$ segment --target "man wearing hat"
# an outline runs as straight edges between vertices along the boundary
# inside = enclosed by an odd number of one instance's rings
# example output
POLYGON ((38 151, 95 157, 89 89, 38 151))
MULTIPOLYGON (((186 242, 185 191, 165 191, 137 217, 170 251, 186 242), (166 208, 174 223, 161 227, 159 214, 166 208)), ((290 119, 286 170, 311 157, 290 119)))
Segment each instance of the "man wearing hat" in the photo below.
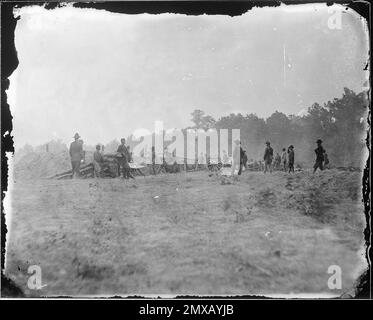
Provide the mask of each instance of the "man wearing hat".
POLYGON ((321 170, 323 170, 323 167, 324 155, 326 152, 322 145, 322 141, 323 140, 319 139, 315 142, 317 143, 317 148, 315 149, 316 157, 316 161, 314 165, 314 170, 313 172, 315 173, 318 167, 321 170))
POLYGON ((82 143, 79 140, 80 136, 77 132, 74 136, 74 140, 70 145, 69 153, 70 153, 72 168, 72 178, 77 177, 75 176, 80 176, 80 171, 79 171, 83 153, 82 143))
POLYGON ((243 166, 245 169, 246 171, 247 169, 247 165, 248 159, 247 155, 246 150, 243 150, 242 160, 243 166))
POLYGON ((98 145, 96 145, 96 150, 93 155, 94 174, 95 177, 97 178, 101 177, 101 168, 104 162, 103 156, 101 152, 100 151, 101 147, 98 143, 98 145))
POLYGON ((294 173, 294 157, 295 159, 294 152, 294 146, 292 145, 290 145, 288 149, 288 161, 289 173, 292 172, 294 173))
POLYGON ((123 178, 127 179, 131 178, 134 179, 134 178, 130 171, 129 161, 130 159, 130 155, 128 150, 125 144, 126 141, 125 138, 121 138, 121 143, 118 147, 117 152, 117 156, 119 167, 123 168, 122 169, 123 178))
POLYGON ((243 149, 241 145, 241 141, 240 144, 240 165, 238 173, 238 175, 241 175, 242 174, 242 170, 244 166, 245 168, 246 170, 246 167, 247 157, 245 153, 247 151, 243 150, 243 149))
POLYGON ((264 160, 265 164, 264 171, 265 174, 268 170, 268 168, 271 174, 272 172, 272 167, 273 153, 273 149, 270 145, 270 143, 271 142, 267 141, 264 155, 264 160))

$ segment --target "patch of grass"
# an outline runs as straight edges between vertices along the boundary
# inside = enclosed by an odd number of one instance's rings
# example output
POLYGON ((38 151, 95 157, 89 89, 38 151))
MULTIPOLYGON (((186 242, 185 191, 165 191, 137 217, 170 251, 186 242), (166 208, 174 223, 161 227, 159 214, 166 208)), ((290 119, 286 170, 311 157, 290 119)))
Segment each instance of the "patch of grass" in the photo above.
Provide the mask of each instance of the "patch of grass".
POLYGON ((226 211, 230 209, 231 208, 231 204, 232 200, 230 199, 225 199, 223 202, 223 210, 226 211))
POLYGON ((143 295, 155 293, 200 294, 228 294, 304 292, 322 292, 325 288, 325 269, 336 261, 344 271, 343 286, 349 288, 353 280, 352 272, 358 263, 356 253, 362 243, 364 222, 362 203, 350 199, 347 193, 354 197, 354 190, 359 190, 361 177, 360 173, 331 172, 305 172, 291 178, 284 174, 264 175, 258 172, 249 173, 250 182, 245 184, 245 172, 233 186, 219 185, 220 177, 207 179, 207 172, 190 172, 188 177, 180 175, 161 175, 137 180, 138 189, 130 189, 129 184, 119 179, 101 180, 98 190, 88 187, 87 181, 80 180, 52 182, 48 180, 24 184, 16 184, 12 196, 12 221, 7 258, 6 274, 29 295, 26 288, 28 264, 40 264, 43 269, 43 283, 49 284, 42 291, 43 295, 57 295, 62 293, 70 295, 132 293, 143 295), (51 216, 51 209, 42 196, 46 191, 55 198, 62 191, 66 200, 55 206, 56 216, 51 216), (110 190, 114 186, 121 190, 120 194, 110 190), (329 226, 314 219, 330 221, 329 226), (22 265, 18 257, 26 259, 22 265), (152 199, 158 195, 159 203, 152 199))
POLYGON ((72 264, 76 267, 76 271, 77 277, 84 279, 105 280, 103 279, 110 278, 114 273, 114 269, 112 266, 108 265, 98 265, 92 264, 87 261, 81 261, 77 256, 73 259, 72 264))
POLYGON ((227 185, 234 184, 235 179, 231 177, 221 175, 220 177, 219 175, 219 180, 221 185, 227 185))
POLYGON ((277 198, 275 194, 271 188, 266 188, 264 189, 259 191, 255 196, 257 205, 263 207, 274 207, 276 206, 277 198))
POLYGON ((83 279, 88 278, 88 279, 101 280, 105 279, 109 277, 113 274, 114 269, 110 266, 102 266, 92 265, 85 263, 87 264, 84 264, 79 268, 77 273, 78 277, 82 277, 83 279))
POLYGON ((115 185, 111 184, 113 185, 110 185, 110 191, 113 192, 123 192, 124 190, 125 189, 121 186, 115 185))
POLYGON ((334 199, 326 196, 325 192, 317 188, 310 188, 304 195, 301 205, 301 209, 305 215, 311 216, 317 220, 322 223, 328 223, 334 219, 335 217, 334 213, 330 210, 333 206, 334 199))

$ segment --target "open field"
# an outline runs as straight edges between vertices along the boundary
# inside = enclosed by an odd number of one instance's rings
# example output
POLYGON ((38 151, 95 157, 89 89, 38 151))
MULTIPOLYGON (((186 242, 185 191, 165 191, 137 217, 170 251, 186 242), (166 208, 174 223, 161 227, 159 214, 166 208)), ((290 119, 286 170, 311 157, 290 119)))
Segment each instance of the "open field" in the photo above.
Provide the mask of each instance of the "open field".
POLYGON ((322 293, 338 295, 350 290, 361 271, 364 221, 363 205, 361 201, 361 174, 330 170, 315 174, 305 171, 290 175, 281 172, 265 175, 261 172, 246 172, 236 181, 202 172, 185 173, 138 177, 135 182, 120 179, 50 180, 16 181, 11 199, 12 211, 7 246, 5 274, 10 278, 28 295, 119 295, 181 294, 232 295, 286 293, 322 293), (27 290, 28 265, 39 265, 42 269, 43 288, 37 291, 27 290), (329 290, 326 282, 330 276, 327 272, 329 265, 339 265, 342 270, 342 290, 329 290))

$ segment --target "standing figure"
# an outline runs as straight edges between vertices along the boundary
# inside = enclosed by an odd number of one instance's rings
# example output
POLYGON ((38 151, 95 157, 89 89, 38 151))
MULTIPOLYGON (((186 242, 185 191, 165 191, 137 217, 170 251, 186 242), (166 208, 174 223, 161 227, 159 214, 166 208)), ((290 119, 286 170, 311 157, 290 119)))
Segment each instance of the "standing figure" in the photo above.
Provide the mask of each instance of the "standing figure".
POLYGON ((83 149, 84 141, 81 139, 78 140, 78 141, 81 145, 82 150, 81 153, 81 165, 85 163, 85 151, 83 149))
POLYGON ((79 172, 81 162, 83 155, 83 151, 82 144, 79 140, 80 136, 77 132, 74 136, 74 140, 70 145, 69 153, 70 153, 72 168, 72 174, 71 178, 78 177, 80 176, 80 170, 79 172))
POLYGON ((243 152, 243 160, 242 160, 244 168, 245 168, 246 171, 247 169, 247 165, 248 159, 245 149, 243 152))
POLYGON ((318 168, 319 168, 322 172, 323 168, 324 155, 326 152, 322 145, 322 141, 323 140, 319 139, 315 142, 317 143, 317 147, 315 150, 316 156, 316 160, 314 165, 314 169, 313 173, 315 173, 318 168))
POLYGON ((282 150, 281 159, 281 163, 285 172, 287 171, 287 167, 286 169, 287 163, 287 157, 286 150, 284 147, 282 150))
POLYGON ((103 164, 104 160, 102 155, 100 151, 100 144, 96 145, 96 150, 93 155, 94 174, 94 177, 98 178, 101 177, 101 167, 103 164))
MULTIPOLYGON (((244 162, 245 152, 242 147, 240 142, 240 165, 238 173, 238 175, 241 175, 243 166, 244 166, 244 162)), ((246 163, 247 161, 247 156, 246 158, 246 163)))
POLYGON ((119 168, 123 168, 122 169, 123 178, 127 179, 131 178, 134 179, 130 171, 129 161, 130 157, 128 150, 125 144, 126 141, 123 137, 121 140, 121 144, 118 146, 117 153, 119 168))
POLYGON ((156 159, 155 148, 153 145, 151 149, 152 159, 152 166, 153 174, 156 175, 156 159))
POLYGON ((272 172, 272 166, 273 154, 273 150, 271 146, 269 141, 267 141, 264 155, 264 163, 265 161, 264 168, 264 173, 265 173, 269 170, 271 174, 272 172))
POLYGON ((292 172, 294 173, 294 146, 292 145, 290 145, 288 149, 288 159, 289 173, 292 172))
POLYGON ((240 167, 240 142, 237 138, 237 140, 235 140, 235 145, 233 149, 232 159, 231 176, 233 176, 235 171, 236 167, 240 167))

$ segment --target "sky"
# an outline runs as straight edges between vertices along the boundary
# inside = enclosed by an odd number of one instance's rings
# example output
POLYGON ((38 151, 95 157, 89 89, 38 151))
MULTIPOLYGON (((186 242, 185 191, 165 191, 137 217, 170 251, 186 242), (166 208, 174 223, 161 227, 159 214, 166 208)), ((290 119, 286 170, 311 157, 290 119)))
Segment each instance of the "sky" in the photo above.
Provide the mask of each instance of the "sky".
POLYGON ((197 108, 217 119, 231 113, 254 114, 266 118, 277 110, 287 114, 300 114, 317 101, 321 104, 342 95, 344 86, 360 93, 368 76, 367 71, 363 71, 368 57, 368 35, 365 22, 354 12, 338 5, 331 8, 342 9, 340 28, 330 29, 330 20, 337 16, 324 4, 255 8, 240 16, 207 15, 191 16, 177 14, 141 15, 127 15, 91 9, 80 9, 69 6, 48 11, 38 6, 23 7, 15 13, 21 17, 16 26, 15 43, 20 65, 10 78, 9 101, 13 117, 15 148, 28 144, 38 145, 56 138, 69 143, 77 131, 86 144, 105 143, 131 134, 135 129, 144 128, 154 131, 154 121, 163 121, 165 129, 192 126, 190 113, 197 108))

